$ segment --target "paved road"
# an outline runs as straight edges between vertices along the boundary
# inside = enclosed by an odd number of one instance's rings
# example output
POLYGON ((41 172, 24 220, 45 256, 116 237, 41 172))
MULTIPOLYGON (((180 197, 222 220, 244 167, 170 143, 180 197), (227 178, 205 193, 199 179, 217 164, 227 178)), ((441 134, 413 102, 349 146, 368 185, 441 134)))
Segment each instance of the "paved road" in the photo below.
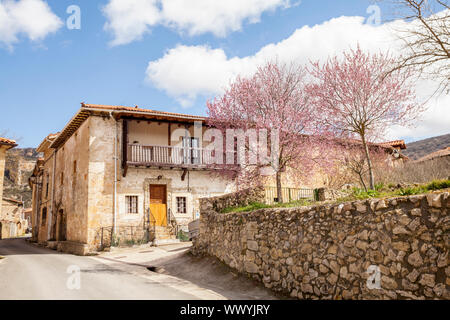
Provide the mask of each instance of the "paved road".
POLYGON ((65 254, 28 244, 24 239, 7 239, 0 241, 0 256, 6 257, 0 260, 0 299, 139 299, 224 299, 224 297, 214 292, 177 278, 152 272, 143 267, 112 261, 97 257, 82 257, 65 254), (79 278, 80 288, 76 290, 77 284, 79 278), (81 271, 77 274, 77 268, 81 271))

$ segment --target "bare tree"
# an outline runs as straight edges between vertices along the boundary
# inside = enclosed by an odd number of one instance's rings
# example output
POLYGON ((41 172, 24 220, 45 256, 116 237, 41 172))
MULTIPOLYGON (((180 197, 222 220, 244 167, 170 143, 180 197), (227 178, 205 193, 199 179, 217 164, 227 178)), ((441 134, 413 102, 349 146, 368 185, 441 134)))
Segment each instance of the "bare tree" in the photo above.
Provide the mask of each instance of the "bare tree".
POLYGON ((448 93, 450 90, 450 5, 448 0, 392 0, 398 7, 395 16, 411 23, 408 24, 401 24, 396 31, 400 39, 403 43, 402 53, 403 53, 393 71, 405 68, 412 68, 416 70, 421 77, 437 81, 440 83, 435 93, 448 93))

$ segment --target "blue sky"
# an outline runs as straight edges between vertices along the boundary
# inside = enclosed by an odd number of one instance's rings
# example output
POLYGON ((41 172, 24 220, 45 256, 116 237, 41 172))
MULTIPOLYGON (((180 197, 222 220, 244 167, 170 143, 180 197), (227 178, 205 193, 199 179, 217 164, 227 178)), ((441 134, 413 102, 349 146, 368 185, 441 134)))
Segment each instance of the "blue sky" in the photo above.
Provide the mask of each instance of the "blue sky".
MULTIPOLYGON (((191 64, 180 57, 188 51, 197 48, 211 58, 212 52, 225 54, 224 68, 240 68, 247 58, 256 56, 263 47, 273 45, 291 37, 295 31, 307 25, 311 26, 323 24, 333 18, 344 16, 355 16, 368 17, 367 8, 373 1, 355 0, 304 0, 300 2, 291 1, 291 6, 285 8, 281 6, 262 12, 259 22, 251 23, 244 18, 239 30, 228 30, 224 36, 203 30, 192 35, 192 29, 172 26, 179 21, 147 25, 147 32, 140 35, 141 39, 114 46, 110 43, 118 36, 111 29, 105 30, 104 25, 110 20, 102 9, 110 0, 48 0, 49 8, 65 25, 37 40, 30 40, 26 32, 17 33, 17 41, 12 43, 1 42, 3 30, 0 23, 0 132, 7 132, 10 137, 19 138, 20 147, 36 147, 48 133, 59 131, 80 107, 80 102, 104 104, 137 106, 159 110, 197 114, 205 114, 205 100, 220 93, 220 89, 212 89, 200 79, 209 70, 184 72, 183 66, 174 71, 173 78, 168 79, 164 76, 171 71, 164 62, 170 58, 177 59, 181 66, 191 64), (68 30, 65 23, 68 16, 65 9, 74 4, 81 8, 81 30, 68 30), (183 86, 193 78, 199 87, 183 86), (147 68, 150 62, 156 62, 150 72, 147 68), (237 65, 233 59, 240 61, 237 65), (168 51, 175 48, 179 51, 168 51)), ((417 135, 405 130, 394 138, 415 139, 446 132, 423 131, 417 135)), ((310 50, 314 43, 306 42, 304 48, 310 50)), ((328 44, 333 43, 333 39, 320 39, 328 44)), ((347 29, 350 35, 356 30, 347 29)), ((31 18, 39 20, 40 16, 31 18)))

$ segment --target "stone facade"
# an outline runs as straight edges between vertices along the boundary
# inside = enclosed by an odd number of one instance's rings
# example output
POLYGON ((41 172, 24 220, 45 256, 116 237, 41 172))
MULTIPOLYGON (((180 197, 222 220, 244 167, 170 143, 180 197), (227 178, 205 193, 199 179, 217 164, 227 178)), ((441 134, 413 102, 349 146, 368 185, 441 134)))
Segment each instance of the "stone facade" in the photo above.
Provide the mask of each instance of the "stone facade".
MULTIPOLYGON (((15 141, 3 138, 0 137, 0 220, 5 220, 1 218, 3 217, 3 215, 2 211, 3 203, 2 204, 3 196, 3 192, 4 178, 5 168, 6 154, 7 150, 8 150, 16 146, 16 145, 15 141)), ((0 240, 2 237, 2 231, 1 233, 2 229, 3 231, 3 238, 5 234, 9 234, 9 228, 8 226, 8 230, 3 230, 4 227, 5 229, 6 221, 0 221, 0 240)), ((8 224, 9 225, 9 221, 8 224)))
POLYGON ((24 218, 24 213, 23 202, 16 200, 3 198, 1 203, 0 224, 0 239, 19 237, 24 235, 28 227, 28 221, 24 218))
MULTIPOLYGON (((56 246, 63 251, 80 254, 102 249, 118 239, 131 243, 152 240, 148 223, 148 217, 150 205, 150 185, 165 185, 167 190, 167 211, 181 229, 187 229, 187 224, 198 217, 200 213, 199 198, 222 195, 234 191, 234 184, 228 180, 212 176, 209 170, 193 168, 185 169, 175 167, 141 166, 123 166, 124 152, 124 121, 128 121, 128 135, 125 144, 136 141, 147 144, 168 144, 169 134, 167 122, 131 120, 118 119, 110 116, 109 112, 93 112, 57 147, 52 146, 61 134, 51 135, 39 145, 38 152, 45 154, 42 162, 36 167, 32 177, 33 185, 33 226, 35 230, 34 239, 41 243, 52 241, 62 242, 56 246), (127 213, 126 197, 137 197, 137 213, 127 213), (186 197, 186 213, 177 212, 177 197, 186 197), (116 240, 111 237, 114 224, 114 215, 116 219, 116 240)), ((174 130, 179 125, 173 124, 174 130)))
POLYGON ((264 209, 253 212, 224 214, 218 213, 219 201, 230 201, 231 196, 203 200, 201 204, 200 233, 194 241, 192 252, 199 255, 205 254, 215 256, 229 266, 262 282, 267 287, 299 299, 449 299, 450 273, 448 254, 450 243, 449 231, 450 221, 448 214, 450 199, 448 191, 415 196, 386 199, 359 201, 339 204, 287 209, 264 209))

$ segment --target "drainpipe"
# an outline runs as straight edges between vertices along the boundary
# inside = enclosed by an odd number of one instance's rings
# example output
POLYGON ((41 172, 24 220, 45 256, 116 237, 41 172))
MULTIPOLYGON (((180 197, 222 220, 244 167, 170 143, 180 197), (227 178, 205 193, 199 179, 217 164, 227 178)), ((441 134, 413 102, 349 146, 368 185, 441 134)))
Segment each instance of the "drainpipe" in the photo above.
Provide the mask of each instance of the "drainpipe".
POLYGON ((50 235, 52 227, 52 218, 54 214, 54 199, 55 181, 55 177, 56 161, 56 157, 57 149, 55 149, 53 153, 53 159, 52 178, 52 182, 51 199, 50 210, 50 214, 48 218, 47 237, 48 240, 50 240, 50 235))
POLYGON ((117 230, 116 222, 117 206, 117 131, 118 133, 117 125, 117 121, 113 116, 113 110, 108 113, 110 114, 110 118, 114 119, 115 123, 114 147, 114 158, 113 156, 114 164, 114 186, 113 205, 113 238, 116 234, 117 230))

